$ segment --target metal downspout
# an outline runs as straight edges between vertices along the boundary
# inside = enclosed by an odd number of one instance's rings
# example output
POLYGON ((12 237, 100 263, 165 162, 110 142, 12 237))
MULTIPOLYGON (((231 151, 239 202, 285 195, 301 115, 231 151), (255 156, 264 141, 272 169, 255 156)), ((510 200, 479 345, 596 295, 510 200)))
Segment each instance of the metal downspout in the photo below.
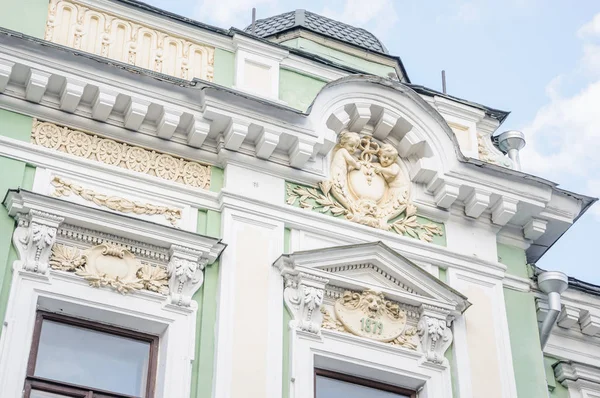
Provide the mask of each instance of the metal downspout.
POLYGON ((568 288, 568 278, 564 273, 555 271, 551 271, 547 272, 544 272, 538 275, 537 283, 541 291, 547 294, 548 298, 548 312, 543 322, 539 328, 539 332, 542 352, 546 344, 553 328, 561 311, 561 294, 568 288))

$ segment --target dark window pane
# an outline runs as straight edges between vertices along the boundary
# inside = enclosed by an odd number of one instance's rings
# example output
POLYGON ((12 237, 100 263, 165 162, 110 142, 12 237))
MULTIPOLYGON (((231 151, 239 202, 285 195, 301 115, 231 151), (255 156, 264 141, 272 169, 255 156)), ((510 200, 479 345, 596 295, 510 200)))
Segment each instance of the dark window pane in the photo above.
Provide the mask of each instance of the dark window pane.
POLYGON ((40 377, 64 382, 128 395, 139 396, 145 395, 150 347, 150 343, 48 320, 43 320, 39 346, 34 375, 40 377))
POLYGON ((327 377, 316 375, 316 398, 411 398, 407 395, 404 395, 381 390, 343 381, 327 377))

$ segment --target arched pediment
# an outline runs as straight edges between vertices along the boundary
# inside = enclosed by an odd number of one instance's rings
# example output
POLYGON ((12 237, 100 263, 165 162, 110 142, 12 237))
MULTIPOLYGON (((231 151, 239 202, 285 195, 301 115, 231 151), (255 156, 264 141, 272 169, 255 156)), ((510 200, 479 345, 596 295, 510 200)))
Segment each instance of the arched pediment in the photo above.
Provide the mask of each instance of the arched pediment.
POLYGON ((416 92, 404 84, 375 76, 353 75, 330 83, 323 88, 309 109, 309 118, 319 137, 324 143, 320 151, 324 155, 334 147, 340 133, 348 131, 371 136, 377 141, 393 145, 398 151, 399 155, 407 164, 411 181, 419 183, 431 183, 437 174, 442 174, 452 168, 457 161, 465 159, 461 152, 455 134, 441 115, 416 92))

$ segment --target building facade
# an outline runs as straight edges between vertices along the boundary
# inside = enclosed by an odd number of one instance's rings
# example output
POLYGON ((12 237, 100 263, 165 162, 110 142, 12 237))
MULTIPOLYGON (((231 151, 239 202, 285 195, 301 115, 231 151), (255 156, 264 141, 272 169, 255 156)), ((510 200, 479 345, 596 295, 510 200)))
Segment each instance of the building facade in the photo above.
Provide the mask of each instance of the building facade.
POLYGON ((0 15, 0 192, 5 196, 0 211, 0 389, 2 397, 329 398, 337 397, 502 398, 600 398, 600 288, 533 265, 596 200, 519 171, 518 151, 524 143, 519 133, 496 131, 509 113, 412 84, 399 57, 390 55, 383 44, 369 32, 300 9, 257 21, 245 29, 220 29, 131 0, 7 0, 0 15))

